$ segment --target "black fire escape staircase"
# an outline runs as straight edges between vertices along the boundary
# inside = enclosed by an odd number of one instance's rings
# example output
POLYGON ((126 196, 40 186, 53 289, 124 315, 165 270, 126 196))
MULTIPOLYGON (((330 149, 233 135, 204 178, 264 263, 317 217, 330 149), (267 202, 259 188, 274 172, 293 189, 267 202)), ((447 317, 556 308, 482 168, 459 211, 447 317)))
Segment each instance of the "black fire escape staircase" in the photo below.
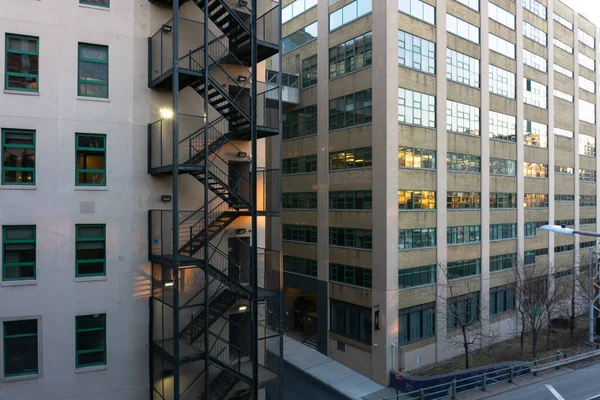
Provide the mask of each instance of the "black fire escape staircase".
MULTIPOLYGON (((225 327, 238 324, 229 317, 230 310, 236 304, 246 304, 253 299, 249 282, 242 282, 241 276, 250 277, 253 272, 245 262, 233 259, 212 242, 239 217, 250 216, 252 208, 250 192, 252 184, 246 174, 235 170, 220 154, 226 145, 238 149, 232 141, 251 139, 251 119, 249 113, 252 93, 250 88, 254 73, 247 68, 251 65, 251 28, 248 16, 235 10, 224 0, 192 0, 203 11, 207 11, 210 19, 223 34, 206 40, 207 44, 180 55, 179 88, 172 88, 169 76, 150 81, 150 86, 159 89, 181 90, 188 87, 197 92, 220 116, 213 121, 205 120, 204 126, 180 141, 189 150, 189 154, 180 154, 179 173, 191 175, 209 190, 209 197, 201 208, 180 219, 177 227, 179 240, 178 253, 180 268, 201 268, 209 283, 179 306, 179 310, 194 309, 188 322, 179 332, 180 349, 186 347, 187 353, 176 359, 161 342, 153 341, 153 348, 165 358, 181 365, 199 363, 207 354, 212 368, 216 366, 218 372, 211 372, 210 394, 194 392, 193 387, 207 371, 203 369, 196 371, 196 377, 180 389, 179 399, 206 400, 223 400, 227 397, 243 400, 249 399, 250 393, 247 389, 231 393, 239 382, 253 385, 250 372, 244 369, 242 364, 248 357, 244 349, 238 348, 223 336, 225 327), (232 77, 224 67, 227 63, 236 65, 236 70, 247 71, 247 76, 232 77), (210 288, 208 303, 200 304, 206 293, 206 287, 210 288), (225 321, 219 329, 216 321, 225 321), (208 326, 205 317, 208 308, 208 326), (210 61, 204 66, 206 57, 210 61), (205 252, 207 243, 209 251, 205 252)), ((256 51, 258 63, 279 52, 278 46, 259 41, 256 51)), ((150 261, 172 268, 173 254, 150 254, 150 261)), ((257 127, 257 139, 280 133, 277 127, 270 127, 266 125, 257 127)), ((170 174, 171 165, 148 169, 154 175, 170 174)), ((150 0, 154 3, 171 4, 170 0, 150 0)), ((188 1, 180 0, 180 5, 188 1)))

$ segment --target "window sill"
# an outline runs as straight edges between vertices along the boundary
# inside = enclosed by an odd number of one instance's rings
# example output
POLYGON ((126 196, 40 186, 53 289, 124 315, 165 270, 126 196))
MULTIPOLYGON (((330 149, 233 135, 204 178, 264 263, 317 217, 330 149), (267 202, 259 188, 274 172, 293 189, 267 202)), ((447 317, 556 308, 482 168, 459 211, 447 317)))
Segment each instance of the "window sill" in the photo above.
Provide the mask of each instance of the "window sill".
POLYGON ((313 245, 315 246, 318 244, 316 243, 310 242, 306 242, 294 240, 290 240, 282 239, 283 242, 296 243, 309 245, 313 245))
POLYGON ((9 90, 4 90, 4 94, 24 95, 27 96, 40 96, 40 94, 39 92, 27 91, 9 90))
POLYGON ((295 275, 309 278, 314 279, 319 279, 315 276, 314 276, 306 274, 290 271, 283 270, 284 273, 292 274, 295 275))
POLYGON ((372 122, 366 122, 368 123, 359 124, 346 127, 339 128, 333 129, 328 129, 328 131, 329 133, 333 133, 341 131, 346 130, 372 125, 372 122))
POLYGON ((107 280, 107 276, 90 276, 88 277, 78 277, 74 278, 74 282, 88 282, 101 281, 105 281, 107 280))
POLYGON ((432 286, 434 286, 438 283, 431 283, 422 285, 407 287, 400 288, 397 290, 401 291, 404 291, 413 289, 417 289, 432 286))
POLYGON ((329 244, 328 247, 333 248, 343 249, 352 250, 365 251, 372 252, 372 249, 360 248, 344 246, 334 245, 329 244))
POLYGON ((329 209, 330 212, 372 212, 372 209, 329 209))
POLYGON ((85 101, 98 102, 110 102, 110 98, 93 97, 81 96, 77 96, 77 100, 85 101))
POLYGON ((4 377, 1 381, 5 383, 6 383, 29 380, 37 379, 41 377, 41 373, 37 372, 39 373, 33 374, 28 374, 17 376, 8 377, 4 377))
POLYGON ((0 190, 36 190, 38 186, 34 185, 2 185, 1 187, 0 185, 0 190))
POLYGON ((448 247, 466 246, 469 245, 476 245, 481 244, 481 241, 476 241, 478 242, 474 242, 456 243, 451 243, 453 244, 448 243, 447 246, 448 247))
POLYGON ((96 10, 101 11, 110 11, 110 7, 106 7, 90 5, 86 4, 79 4, 79 7, 83 8, 87 8, 96 10))
POLYGON ((303 139, 309 137, 314 137, 318 135, 316 134, 310 134, 308 135, 307 135, 282 139, 282 142, 286 142, 296 140, 303 139))
POLYGON ((448 173, 455 173, 466 174, 477 175, 481 175, 481 172, 462 171, 457 170, 447 170, 448 173))
POLYGON ((434 168, 428 168, 412 167, 402 166, 398 166, 399 169, 416 170, 420 170, 436 172, 436 169, 434 168))
MULTIPOLYGON (((372 67, 372 65, 369 65, 353 70, 340 75, 336 76, 332 78, 331 76, 329 79, 329 81, 333 81, 359 72, 372 67)), ((309 87, 313 87, 318 85, 313 85, 309 87)))
POLYGON ((372 166, 367 166, 365 167, 346 168, 344 169, 329 169, 329 173, 334 173, 351 171, 358 170, 363 170, 372 169, 372 166))
POLYGON ((431 249, 435 249, 437 247, 435 246, 428 246, 426 247, 411 248, 405 249, 398 249, 398 252, 415 251, 419 251, 431 249))
POLYGON ((282 211, 315 211, 318 209, 316 208, 283 208, 282 206, 282 211))
POLYGON ((481 211, 481 208, 447 208, 447 210, 448 212, 453 211, 481 211))
POLYGON ((282 177, 295 176, 307 175, 312 174, 317 174, 317 171, 312 171, 310 172, 304 172, 294 173, 286 174, 282 174, 282 177))
POLYGON ((450 134, 458 135, 463 136, 472 137, 481 139, 481 135, 476 135, 468 133, 459 132, 447 131, 450 134))
POLYGON ((77 191, 106 191, 108 190, 107 186, 75 186, 74 190, 77 191))
POLYGON ((37 285, 37 280, 35 279, 31 279, 33 280, 25 280, 7 281, 3 281, 0 283, 0 287, 4 287, 23 286, 30 286, 37 285))
POLYGON ((436 209, 398 209, 398 212, 435 212, 438 210, 436 209))
POLYGON ((305 86, 307 87, 302 86, 301 90, 304 90, 312 88, 317 87, 318 84, 311 84, 313 85, 305 86))
POLYGON ((76 374, 93 372, 107 370, 107 366, 105 363, 104 365, 100 365, 87 367, 76 368, 75 371, 76 374))

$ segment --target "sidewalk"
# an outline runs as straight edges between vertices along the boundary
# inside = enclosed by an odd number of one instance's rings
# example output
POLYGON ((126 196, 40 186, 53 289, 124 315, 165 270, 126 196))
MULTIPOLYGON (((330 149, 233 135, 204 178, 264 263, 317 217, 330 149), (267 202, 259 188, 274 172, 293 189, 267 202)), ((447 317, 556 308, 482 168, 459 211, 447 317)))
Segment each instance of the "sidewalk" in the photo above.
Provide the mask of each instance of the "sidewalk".
MULTIPOLYGON (((569 373, 574 371, 572 368, 562 367, 558 370, 553 369, 538 373, 537 378, 531 374, 521 377, 515 378, 514 383, 501 383, 490 386, 488 386, 486 392, 479 389, 461 394, 457 394, 456 399, 461 400, 476 400, 483 399, 507 392, 526 386, 569 373)), ((362 398, 365 400, 381 400, 387 397, 394 396, 396 395, 395 389, 389 387, 364 397, 362 398)), ((400 399, 405 400, 407 397, 400 397, 400 399)))

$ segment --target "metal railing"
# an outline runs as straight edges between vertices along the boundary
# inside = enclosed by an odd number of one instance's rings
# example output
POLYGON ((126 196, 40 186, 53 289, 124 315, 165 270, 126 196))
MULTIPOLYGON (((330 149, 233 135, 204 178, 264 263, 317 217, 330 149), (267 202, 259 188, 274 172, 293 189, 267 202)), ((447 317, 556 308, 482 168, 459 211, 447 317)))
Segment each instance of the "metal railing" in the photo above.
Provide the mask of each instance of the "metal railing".
POLYGON ((272 2, 273 7, 261 16, 257 18, 257 23, 256 36, 258 41, 274 44, 280 44, 280 28, 281 24, 280 11, 280 6, 278 3, 272 2))
POLYGON ((550 368, 554 367, 558 369, 561 366, 554 363, 560 361, 564 356, 563 352, 558 351, 555 355, 523 363, 460 379, 456 379, 452 381, 392 396, 382 398, 382 400, 406 400, 411 399, 430 400, 455 399, 458 394, 469 392, 475 390, 480 390, 484 391, 490 386, 501 383, 512 383, 514 378, 536 373, 536 369, 546 364, 550 368))

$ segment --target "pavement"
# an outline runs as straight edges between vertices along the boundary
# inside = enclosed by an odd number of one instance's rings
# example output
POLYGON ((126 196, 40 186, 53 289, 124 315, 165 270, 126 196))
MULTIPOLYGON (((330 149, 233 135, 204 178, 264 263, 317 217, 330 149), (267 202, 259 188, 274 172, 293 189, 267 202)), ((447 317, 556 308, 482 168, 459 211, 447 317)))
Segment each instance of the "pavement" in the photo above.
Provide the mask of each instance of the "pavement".
MULTIPOLYGON (((317 351, 302 344, 286 336, 284 339, 284 361, 292 367, 300 371, 308 377, 314 379, 317 383, 316 388, 320 385, 325 385, 345 399, 357 400, 376 392, 380 391, 385 388, 365 376, 326 356, 317 351)), ((319 400, 323 397, 306 396, 302 399, 312 399, 319 400)), ((286 373, 296 374, 296 370, 292 370, 286 373)), ((284 388, 286 385, 285 372, 284 368, 284 388)), ((289 398, 285 396, 286 400, 289 398)))

